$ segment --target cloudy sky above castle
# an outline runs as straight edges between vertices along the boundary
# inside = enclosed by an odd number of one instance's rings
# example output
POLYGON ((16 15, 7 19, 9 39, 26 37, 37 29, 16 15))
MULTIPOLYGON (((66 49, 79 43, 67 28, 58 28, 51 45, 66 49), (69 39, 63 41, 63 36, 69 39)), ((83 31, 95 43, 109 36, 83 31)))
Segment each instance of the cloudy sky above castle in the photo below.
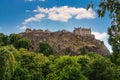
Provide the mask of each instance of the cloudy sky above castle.
POLYGON ((37 29, 44 29, 42 30, 48 29, 52 31, 62 30, 65 29, 69 31, 73 31, 74 27, 81 27, 90 28, 92 29, 92 33, 95 34, 97 39, 103 40, 106 44, 108 47, 107 38, 107 29, 109 25, 110 27, 110 20, 107 14, 104 18, 98 18, 98 16, 96 12, 98 7, 97 7, 99 3, 100 0, 93 0, 93 4, 95 4, 94 9, 89 9, 88 11, 86 10, 87 4, 91 2, 91 0, 0 0, 0 32, 2 32, 6 34, 23 32, 26 28, 37 29))

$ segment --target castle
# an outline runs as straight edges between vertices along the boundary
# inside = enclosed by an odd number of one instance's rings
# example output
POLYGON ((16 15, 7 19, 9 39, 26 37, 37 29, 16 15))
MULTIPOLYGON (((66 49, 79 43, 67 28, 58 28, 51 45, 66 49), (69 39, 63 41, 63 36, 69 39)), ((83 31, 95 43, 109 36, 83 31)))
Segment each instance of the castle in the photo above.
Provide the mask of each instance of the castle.
POLYGON ((51 33, 48 29, 43 31, 44 30, 40 29, 36 30, 37 29, 32 30, 28 28, 27 28, 25 32, 27 33, 34 32, 39 33, 40 32, 51 33))
POLYGON ((34 30, 27 28, 25 32, 20 33, 21 36, 26 38, 30 39, 32 43, 31 42, 31 46, 30 50, 37 51, 39 51, 39 43, 42 42, 48 43, 53 49, 57 55, 60 54, 58 55, 63 55, 67 53, 69 53, 69 55, 79 55, 79 54, 83 48, 86 48, 87 51, 101 53, 99 54, 105 55, 109 54, 109 52, 102 41, 97 40, 93 34, 91 34, 92 32, 90 28, 84 28, 80 27, 78 28, 74 28, 73 32, 68 31, 64 30, 60 30, 55 32, 52 32, 48 30, 44 30, 38 29, 37 30, 33 29, 34 30))
MULTIPOLYGON (((80 27, 78 28, 74 28, 73 33, 74 35, 79 36, 92 36, 91 32, 91 28, 87 28, 89 29, 80 27)), ((44 31, 40 29, 36 30, 34 30, 36 29, 32 30, 28 28, 27 28, 25 32, 28 33, 34 33, 32 32, 38 33, 38 34, 42 32, 45 33, 50 33, 52 32, 48 30, 44 30, 44 31)), ((66 33, 64 32, 68 32, 70 31, 63 30, 62 31, 58 31, 56 32, 66 33)))
POLYGON ((83 28, 79 27, 81 28, 74 28, 74 29, 73 33, 78 36, 90 36, 91 34, 91 29, 90 28, 86 29, 87 28, 83 28))

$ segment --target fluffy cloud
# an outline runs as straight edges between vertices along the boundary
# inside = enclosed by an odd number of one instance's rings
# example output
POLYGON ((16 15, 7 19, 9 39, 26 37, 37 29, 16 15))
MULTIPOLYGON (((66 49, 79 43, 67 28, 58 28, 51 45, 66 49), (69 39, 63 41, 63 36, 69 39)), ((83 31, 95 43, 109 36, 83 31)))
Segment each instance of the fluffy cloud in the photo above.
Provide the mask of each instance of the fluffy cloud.
POLYGON ((25 24, 26 24, 30 22, 37 21, 38 21, 44 17, 46 16, 43 14, 37 14, 33 17, 31 17, 27 19, 22 23, 25 24))
POLYGON ((26 26, 22 26, 18 28, 21 30, 26 30, 27 27, 26 26))
POLYGON ((96 39, 103 40, 101 39, 107 38, 108 34, 107 36, 107 33, 103 32, 103 33, 96 32, 92 32, 92 34, 94 34, 96 39))
POLYGON ((37 9, 36 9, 32 12, 36 12, 38 14, 36 15, 43 14, 44 16, 40 18, 36 20, 37 19, 34 19, 38 17, 32 17, 25 20, 26 23, 26 21, 29 22, 31 21, 32 18, 32 21, 36 21, 42 19, 43 19, 43 17, 47 17, 45 18, 51 20, 56 21, 67 22, 68 20, 72 18, 79 19, 79 20, 82 19, 92 19, 96 17, 96 13, 91 9, 87 10, 84 8, 78 8, 65 6, 59 7, 47 8, 43 8, 38 6, 37 9), (29 20, 30 18, 30 21, 29 20))

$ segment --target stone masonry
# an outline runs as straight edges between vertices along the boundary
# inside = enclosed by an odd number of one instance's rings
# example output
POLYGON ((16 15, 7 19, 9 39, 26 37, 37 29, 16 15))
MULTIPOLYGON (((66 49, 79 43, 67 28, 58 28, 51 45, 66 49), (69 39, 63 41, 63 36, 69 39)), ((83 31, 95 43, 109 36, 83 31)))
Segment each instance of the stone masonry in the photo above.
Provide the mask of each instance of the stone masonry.
POLYGON ((81 28, 74 28, 74 29, 73 33, 78 36, 91 36, 91 29, 90 28, 86 29, 88 28, 83 28, 79 27, 81 28))

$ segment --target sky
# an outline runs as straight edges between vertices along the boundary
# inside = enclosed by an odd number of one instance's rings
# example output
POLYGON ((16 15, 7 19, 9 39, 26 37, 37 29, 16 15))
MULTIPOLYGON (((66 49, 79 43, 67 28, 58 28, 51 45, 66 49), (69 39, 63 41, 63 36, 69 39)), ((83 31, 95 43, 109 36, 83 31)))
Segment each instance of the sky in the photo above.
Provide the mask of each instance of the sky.
POLYGON ((110 52, 112 51, 107 41, 108 36, 107 33, 107 29, 110 25, 110 20, 108 14, 106 14, 104 18, 99 18, 97 14, 98 5, 100 1, 101 0, 92 0, 92 2, 94 4, 94 8, 92 9, 86 10, 87 5, 90 3, 91 3, 91 0, 0 0, 0 32, 1 32, 8 35, 12 33, 17 33, 24 32, 26 28, 37 29, 44 29, 42 30, 48 29, 51 31, 56 31, 65 29, 72 32, 74 29, 74 27, 79 28, 77 27, 91 28, 92 30, 92 34, 94 34, 96 38, 102 41, 103 41, 110 51, 110 52))

